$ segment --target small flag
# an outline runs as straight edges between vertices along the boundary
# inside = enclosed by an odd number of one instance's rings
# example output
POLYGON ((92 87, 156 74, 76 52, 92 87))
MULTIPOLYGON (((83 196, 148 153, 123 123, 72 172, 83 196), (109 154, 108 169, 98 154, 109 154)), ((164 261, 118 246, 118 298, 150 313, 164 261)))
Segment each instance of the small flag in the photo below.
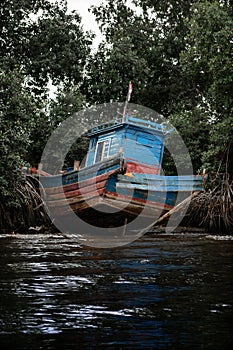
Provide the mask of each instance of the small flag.
POLYGON ((128 93, 127 100, 129 103, 133 89, 133 85, 130 81, 129 86, 129 88, 128 93))

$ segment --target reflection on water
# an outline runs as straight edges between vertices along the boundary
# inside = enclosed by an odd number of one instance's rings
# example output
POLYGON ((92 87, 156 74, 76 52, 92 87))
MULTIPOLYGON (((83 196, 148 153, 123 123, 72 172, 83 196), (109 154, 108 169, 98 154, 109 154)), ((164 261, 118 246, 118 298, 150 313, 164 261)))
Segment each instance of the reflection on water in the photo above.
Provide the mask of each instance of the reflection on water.
POLYGON ((202 235, 152 235, 144 237, 128 246, 108 250, 88 249, 62 236, 21 236, 0 238, 0 274, 1 278, 0 293, 0 349, 62 349, 230 349, 232 341, 231 324, 233 305, 232 274, 233 240, 218 240, 202 235))

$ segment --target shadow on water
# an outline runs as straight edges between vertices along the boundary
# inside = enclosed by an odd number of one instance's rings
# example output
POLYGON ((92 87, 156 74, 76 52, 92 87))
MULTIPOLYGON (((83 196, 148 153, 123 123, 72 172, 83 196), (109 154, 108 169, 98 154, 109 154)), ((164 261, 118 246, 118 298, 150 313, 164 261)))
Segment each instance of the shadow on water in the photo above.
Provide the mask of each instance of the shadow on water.
POLYGON ((1 294, 0 305, 0 349, 164 349, 230 349, 232 344, 231 325, 233 306, 232 274, 233 240, 220 241, 203 235, 163 235, 153 234, 144 237, 132 244, 115 249, 89 249, 60 236, 32 236, 0 237, 0 271, 1 281, 0 290, 1 294))

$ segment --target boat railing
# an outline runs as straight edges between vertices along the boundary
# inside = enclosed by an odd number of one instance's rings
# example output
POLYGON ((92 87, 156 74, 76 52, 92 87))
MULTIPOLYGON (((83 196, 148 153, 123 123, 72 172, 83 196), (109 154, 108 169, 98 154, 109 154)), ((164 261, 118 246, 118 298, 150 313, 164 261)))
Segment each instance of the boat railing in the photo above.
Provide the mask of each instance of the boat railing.
POLYGON ((170 133, 169 129, 168 131, 166 125, 158 124, 158 123, 133 117, 128 116, 127 114, 124 118, 122 117, 118 117, 112 120, 102 124, 94 126, 92 125, 91 129, 91 133, 97 133, 105 130, 110 129, 116 126, 126 124, 133 124, 133 125, 142 127, 146 128, 150 128, 154 130, 158 131, 164 134, 166 134, 170 133))
POLYGON ((164 133, 168 132, 167 131, 167 129, 165 125, 160 124, 147 120, 140 119, 133 117, 129 117, 129 115, 127 119, 128 123, 130 123, 143 127, 155 129, 155 130, 160 131, 164 133))
POLYGON ((91 129, 91 133, 93 133, 105 130, 113 127, 117 125, 122 124, 122 117, 117 117, 119 118, 115 118, 115 119, 99 125, 94 126, 92 125, 91 129))

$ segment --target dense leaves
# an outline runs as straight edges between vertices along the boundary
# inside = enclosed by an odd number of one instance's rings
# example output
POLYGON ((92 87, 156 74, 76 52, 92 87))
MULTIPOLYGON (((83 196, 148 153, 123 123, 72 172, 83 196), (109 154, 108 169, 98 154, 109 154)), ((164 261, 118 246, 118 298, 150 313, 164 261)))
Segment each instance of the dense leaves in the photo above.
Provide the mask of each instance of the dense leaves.
POLYGON ((25 150, 30 143, 28 132, 29 123, 33 123, 36 106, 28 90, 21 85, 22 77, 21 73, 15 70, 13 71, 7 71, 1 70, 1 83, 0 87, 1 95, 0 128, 0 147, 1 151, 0 174, 0 188, 1 200, 9 205, 19 205, 17 193, 17 185, 19 181, 22 181, 21 168, 23 165, 22 161, 24 157, 25 150))
MULTIPOLYGON (((1 161, 0 170, 0 188, 1 202, 10 205, 19 205, 22 199, 17 191, 18 182, 24 181, 20 170, 24 164, 29 162, 34 165, 39 161, 43 148, 50 134, 56 125, 60 122, 62 118, 66 118, 65 111, 67 112, 66 106, 62 106, 65 113, 55 118, 53 105, 49 109, 48 83, 70 88, 70 83, 74 86, 80 84, 83 75, 86 62, 86 58, 90 51, 91 37, 82 30, 80 16, 75 12, 67 14, 66 1, 54 2, 46 0, 25 0, 21 1, 3 0, 0 8, 1 44, 0 48, 1 52, 0 59, 1 68, 0 75, 1 82, 0 91, 1 95, 0 128, 1 161)), ((77 97, 74 92, 73 99, 77 97)), ((80 97, 78 103, 80 109, 80 97)))
MULTIPOLYGON (((216 1, 212 2, 204 1, 192 7, 192 17, 189 23, 189 31, 186 40, 186 48, 181 54, 182 70, 189 80, 195 83, 196 96, 199 96, 202 104, 205 104, 205 109, 201 112, 201 117, 205 122, 206 126, 204 130, 209 129, 209 136, 206 140, 208 143, 206 148, 202 147, 203 153, 202 160, 204 165, 210 170, 217 170, 219 164, 224 156, 224 149, 232 148, 231 143, 233 132, 233 98, 232 94, 233 88, 233 38, 232 33, 233 19, 228 8, 220 4, 216 1)), ((204 129, 200 129, 200 136, 202 131, 204 129)), ((232 163, 230 168, 232 174, 232 163)))
POLYGON ((43 91, 50 79, 55 84, 62 82, 70 83, 75 81, 76 83, 80 82, 87 57, 90 51, 91 37, 83 32, 81 25, 81 17, 76 13, 67 14, 66 0, 62 0, 58 3, 53 3, 47 0, 31 0, 21 1, 3 0, 1 3, 0 19, 2 36, 1 41, 1 60, 7 63, 10 69, 16 66, 22 66, 28 82, 31 86, 35 85, 43 91))
POLYGON ((174 101, 183 97, 186 83, 182 78, 179 63, 180 54, 185 46, 184 40, 187 32, 187 24, 185 19, 189 17, 193 1, 183 1, 182 3, 174 1, 134 1, 138 6, 134 12, 127 5, 127 1, 115 1, 109 0, 106 6, 94 8, 94 12, 106 37, 107 42, 111 52, 98 60, 98 55, 95 59, 95 64, 92 65, 91 74, 96 74, 98 78, 100 75, 103 81, 111 69, 107 68, 114 66, 115 70, 108 79, 109 84, 114 87, 114 90, 118 90, 118 96, 122 98, 122 91, 121 84, 127 85, 127 80, 128 76, 135 82, 135 92, 132 101, 145 105, 154 109, 167 115, 174 109, 174 101), (118 51, 123 55, 124 65, 118 59, 115 65, 114 58, 119 56, 118 51), (119 81, 116 77, 116 71, 123 81, 119 81), (102 60, 102 70, 99 69, 102 60), (98 67, 98 73, 95 68, 95 67, 98 67))
MULTIPOLYGON (((48 101, 47 110, 48 108, 47 114, 45 111, 41 110, 36 120, 33 128, 31 128, 30 139, 33 140, 30 146, 27 150, 26 157, 32 165, 36 167, 40 161, 43 150, 49 138, 53 131, 57 128, 60 123, 68 118, 80 110, 85 107, 85 99, 77 86, 74 85, 69 88, 68 87, 58 88, 55 99, 48 101)), ((72 162, 76 159, 82 159, 83 155, 83 145, 81 145, 76 147, 71 155, 69 156, 74 158, 70 159, 67 165, 70 166, 72 162), (81 149, 81 153, 80 155, 79 149, 81 149)))

